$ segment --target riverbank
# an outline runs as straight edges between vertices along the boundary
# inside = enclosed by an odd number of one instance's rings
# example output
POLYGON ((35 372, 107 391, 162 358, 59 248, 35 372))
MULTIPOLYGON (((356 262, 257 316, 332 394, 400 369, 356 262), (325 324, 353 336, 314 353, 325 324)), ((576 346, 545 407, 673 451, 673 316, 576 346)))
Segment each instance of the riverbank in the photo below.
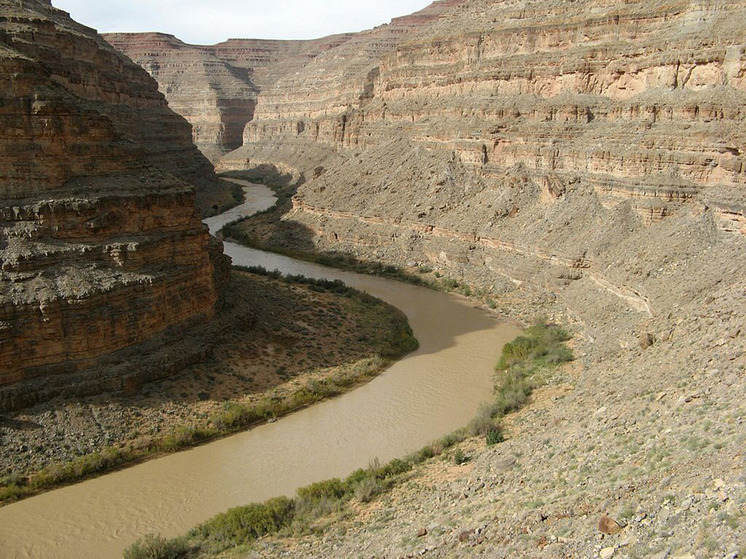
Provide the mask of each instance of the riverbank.
MULTIPOLYGON (((370 499, 355 497, 348 504, 300 530, 292 529, 220 552, 207 548, 201 557, 244 559, 339 557, 526 557, 732 559, 744 556, 746 544, 743 528, 746 497, 742 454, 746 437, 743 427, 744 407, 738 375, 708 366, 698 374, 680 375, 683 364, 674 358, 681 350, 678 340, 619 354, 594 365, 585 356, 555 371, 546 384, 535 391, 526 407, 505 419, 504 443, 488 445, 483 437, 471 437, 424 461, 399 476, 390 489, 370 499)), ((706 347, 697 342, 695 352, 706 347)))
POLYGON ((527 329, 525 333, 503 347, 501 357, 496 366, 497 376, 492 401, 484 403, 469 424, 402 458, 397 458, 384 465, 375 459, 366 469, 358 469, 342 480, 334 478, 318 482, 298 489, 295 498, 276 497, 263 503, 256 503, 229 510, 192 529, 186 537, 166 540, 159 536, 149 535, 138 541, 124 552, 125 559, 145 559, 152 557, 163 559, 181 554, 193 557, 210 557, 250 546, 260 537, 278 534, 285 539, 303 533, 326 533, 340 521, 357 517, 359 506, 398 489, 403 484, 421 475, 422 464, 435 457, 445 456, 459 466, 469 461, 459 444, 472 437, 479 437, 490 446, 504 442, 504 422, 509 414, 521 409, 528 401, 533 391, 551 380, 557 366, 572 360, 572 352, 565 344, 569 339, 569 334, 557 326, 539 322, 527 329))
POLYGON ((210 346, 207 358, 167 379, 147 384, 131 393, 52 402, 0 418, 0 438, 4 451, 0 457, 0 472, 4 472, 0 488, 0 498, 6 502, 207 441, 274 418, 349 389, 372 378, 393 360, 417 347, 404 316, 394 308, 361 293, 334 284, 287 282, 274 275, 234 271, 234 278, 219 305, 216 320, 189 335, 210 346))

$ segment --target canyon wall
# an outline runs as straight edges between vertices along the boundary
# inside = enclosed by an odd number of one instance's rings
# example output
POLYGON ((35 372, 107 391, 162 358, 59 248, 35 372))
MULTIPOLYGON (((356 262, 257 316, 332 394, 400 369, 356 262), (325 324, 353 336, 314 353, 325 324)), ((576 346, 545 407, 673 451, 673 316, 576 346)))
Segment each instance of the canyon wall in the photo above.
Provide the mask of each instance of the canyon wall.
POLYGON ((226 269, 221 247, 215 245, 196 213, 194 186, 205 192, 218 183, 211 165, 192 144, 189 124, 172 112, 147 73, 110 47, 92 30, 72 21, 67 14, 41 0, 0 1, 0 128, 0 197, 0 409, 12 409, 66 393, 89 393, 105 388, 122 388, 123 378, 103 380, 104 373, 94 365, 163 332, 210 319, 226 269))
POLYGON ((405 38, 376 51, 386 27, 364 33, 317 58, 300 73, 280 79, 262 92, 244 136, 245 145, 221 160, 220 168, 237 169, 270 163, 303 177, 287 221, 298 224, 293 242, 307 249, 343 252, 404 265, 423 265, 473 285, 496 299, 518 289, 558 301, 592 339, 618 347, 632 344, 644 323, 703 296, 725 272, 730 282, 742 282, 746 197, 746 43, 743 32, 746 2, 712 0, 539 2, 524 0, 493 2, 470 0, 432 4, 438 15, 407 31, 405 38), (367 48, 374 53, 361 63, 367 48))
POLYGON ((194 142, 207 157, 214 162, 227 153, 241 146, 244 127, 253 117, 257 96, 262 89, 286 74, 296 72, 322 52, 337 47, 351 38, 352 34, 336 35, 316 40, 296 41, 233 39, 211 46, 188 45, 171 35, 156 33, 112 33, 102 35, 111 44, 147 70, 157 81, 171 108, 192 124, 194 142))

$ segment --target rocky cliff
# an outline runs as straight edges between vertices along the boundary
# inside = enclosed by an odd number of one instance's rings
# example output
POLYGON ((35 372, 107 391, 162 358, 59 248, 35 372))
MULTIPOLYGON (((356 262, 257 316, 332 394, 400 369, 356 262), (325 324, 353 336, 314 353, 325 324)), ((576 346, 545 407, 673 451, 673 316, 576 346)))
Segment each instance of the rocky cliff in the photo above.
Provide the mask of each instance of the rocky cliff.
POLYGON ((158 82, 172 109, 186 118, 193 128, 194 142, 207 157, 215 162, 225 154, 241 146, 244 127, 253 117, 257 96, 262 89, 282 76, 299 70, 321 53, 339 46, 351 38, 351 34, 338 35, 310 41, 296 41, 233 39, 211 46, 188 45, 171 35, 156 33, 116 33, 103 35, 108 42, 146 69, 158 82))
POLYGON ((271 162, 304 178, 288 218, 308 231, 300 244, 398 263, 421 263, 498 295, 521 288, 560 298, 592 339, 603 338, 612 345, 630 344, 640 320, 660 315, 692 296, 686 289, 673 294, 670 285, 709 265, 705 251, 712 243, 741 257, 745 229, 746 185, 746 58, 743 31, 746 9, 743 1, 587 2, 435 2, 439 14, 409 32, 406 40, 370 55, 367 65, 357 63, 362 46, 345 55, 357 39, 374 50, 386 28, 371 31, 316 59, 301 73, 281 79, 262 93, 242 147, 220 161, 223 168, 238 168, 271 162), (601 326, 597 306, 617 309, 608 320, 628 320, 622 336, 601 326), (670 238, 686 237, 675 254, 670 238))
POLYGON ((210 165, 192 144, 189 125, 169 109, 155 82, 140 68, 114 50, 93 31, 72 21, 67 14, 40 0, 6 1, 0 2, 0 121, 3 132, 0 142, 0 247, 2 258, 0 277, 0 409, 15 408, 68 391, 89 392, 122 386, 122 376, 103 382, 104 373, 93 365, 123 349, 149 339, 173 327, 206 320, 212 315, 222 271, 222 250, 211 245, 209 235, 196 214, 194 185, 206 191, 217 181, 210 165))

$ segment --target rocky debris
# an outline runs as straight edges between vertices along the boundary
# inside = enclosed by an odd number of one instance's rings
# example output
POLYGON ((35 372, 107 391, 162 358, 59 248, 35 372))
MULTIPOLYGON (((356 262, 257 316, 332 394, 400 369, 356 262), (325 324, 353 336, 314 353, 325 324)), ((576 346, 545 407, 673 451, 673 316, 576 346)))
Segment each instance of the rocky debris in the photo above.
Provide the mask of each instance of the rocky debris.
POLYGON ((0 67, 9 78, 0 85, 2 134, 0 141, 0 254, 0 409, 15 409, 41 401, 71 388, 85 394, 120 388, 124 378, 104 378, 89 368, 116 352, 143 342, 167 330, 209 320, 218 294, 215 271, 224 266, 222 252, 214 249, 196 213, 194 186, 205 192, 218 183, 211 166, 192 144, 188 124, 171 110, 148 74, 112 48, 93 31, 71 20, 67 14, 41 0, 0 1, 0 32, 3 38, 0 67))

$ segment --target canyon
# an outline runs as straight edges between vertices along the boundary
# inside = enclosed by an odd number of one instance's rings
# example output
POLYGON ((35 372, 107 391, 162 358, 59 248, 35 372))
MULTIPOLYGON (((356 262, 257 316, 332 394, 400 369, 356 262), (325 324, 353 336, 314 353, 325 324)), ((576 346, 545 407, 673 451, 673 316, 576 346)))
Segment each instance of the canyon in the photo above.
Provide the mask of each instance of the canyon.
POLYGON ((167 376, 198 358, 202 345, 141 364, 140 357, 183 337, 184 328, 208 321, 230 270, 220 247, 200 224, 195 202, 205 214, 229 200, 212 169, 263 180, 289 197, 277 208, 231 228, 261 247, 394 266, 423 279, 457 286, 470 300, 527 325, 538 315, 571 329, 576 360, 546 380, 526 408, 505 421, 506 441, 490 447, 475 438, 463 444, 469 463, 434 457, 377 500, 354 503, 311 534, 263 539, 233 555, 244 557, 414 556, 736 558, 746 554, 744 449, 746 342, 746 0, 438 0, 422 11, 370 30, 307 41, 232 39, 214 46, 189 45, 164 33, 108 34, 104 39, 143 67, 139 68, 95 34, 43 0, 0 1, 2 87, 0 157, 2 281, 0 313, 0 409, 13 410, 61 395, 136 390, 144 381, 167 376))
MULTIPOLYGON (((424 551, 433 556, 548 556, 737 557, 746 544, 740 534, 743 479, 743 401, 746 271, 746 2, 713 0, 454 1, 439 1, 417 14, 350 37, 315 53, 290 73, 275 73, 259 87, 239 147, 214 160, 218 170, 247 172, 294 193, 284 212, 248 220, 237 228, 260 246, 394 265, 429 279, 448 278, 505 315, 528 322, 539 313, 574 329, 578 363, 516 420, 509 441, 497 449, 474 449, 474 466, 459 480, 425 477, 420 494, 404 489, 361 513, 368 523, 345 523, 339 537, 311 536, 299 542, 269 541, 253 549, 250 556, 360 555, 409 556, 424 551), (597 519, 607 514, 634 519, 620 536, 598 534, 597 519), (439 512, 427 512, 445 496, 460 502, 439 512), (428 527, 406 538, 398 536, 415 524, 428 527), (711 505, 713 491, 722 491, 723 505, 711 505), (477 498, 470 487, 490 487, 477 498), (379 517, 375 534, 365 529, 379 517), (656 466, 660 451, 670 456, 656 466), (572 483, 576 494, 560 488, 572 483)), ((164 74, 159 87, 167 93, 171 84, 164 74)), ((169 53, 169 64, 178 68, 178 56, 169 53)))

